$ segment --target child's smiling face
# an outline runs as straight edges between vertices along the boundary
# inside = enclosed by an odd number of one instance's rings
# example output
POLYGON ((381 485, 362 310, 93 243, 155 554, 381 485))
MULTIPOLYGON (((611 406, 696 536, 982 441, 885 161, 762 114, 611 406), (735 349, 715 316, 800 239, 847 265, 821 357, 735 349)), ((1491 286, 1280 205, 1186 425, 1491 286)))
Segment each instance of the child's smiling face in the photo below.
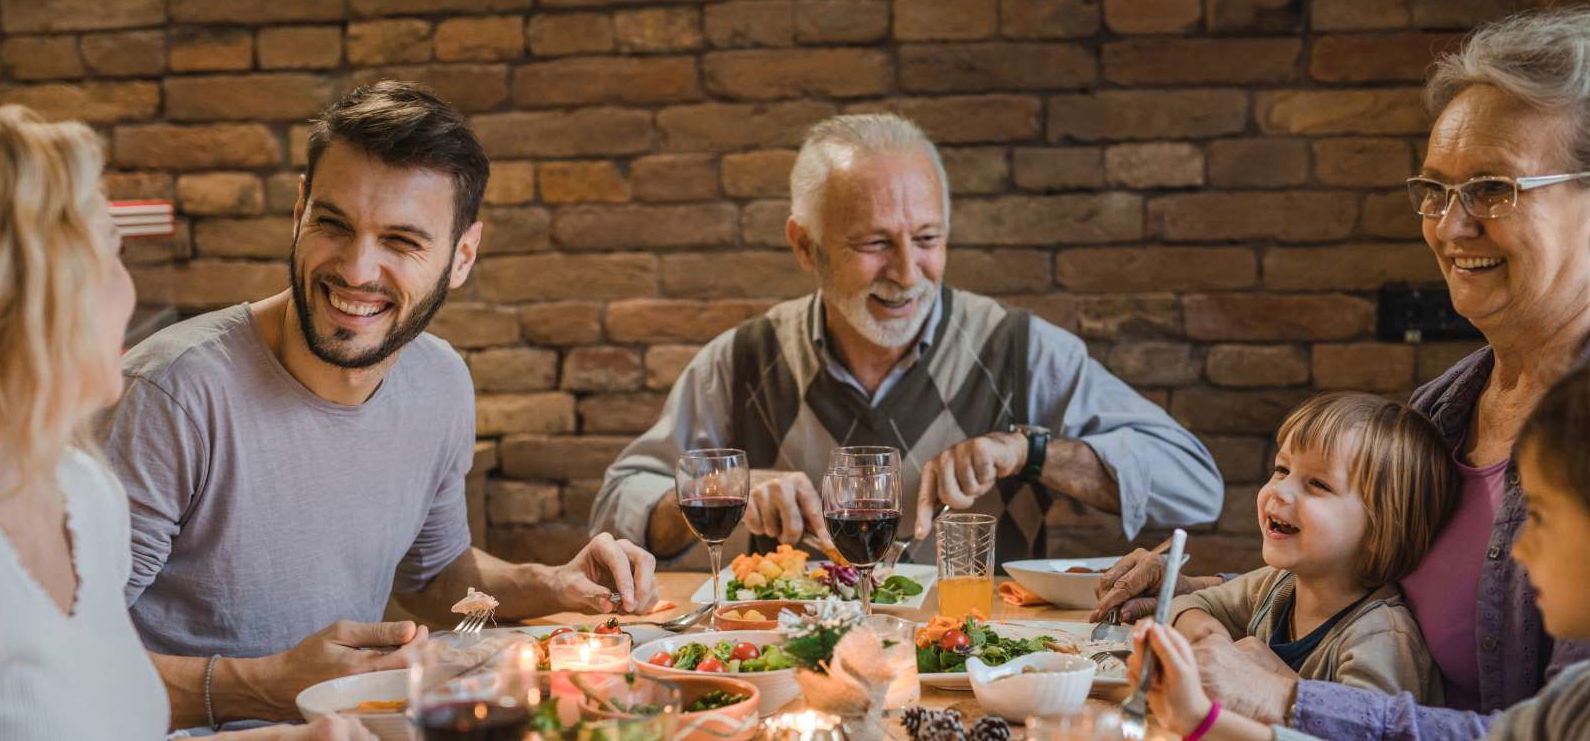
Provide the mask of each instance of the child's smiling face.
POLYGON ((1531 582, 1537 590, 1536 603, 1543 616, 1547 630, 1556 638, 1590 639, 1590 592, 1585 583, 1585 569, 1590 566, 1590 510, 1582 493, 1565 488, 1547 455, 1544 461, 1534 445, 1526 445, 1518 457, 1518 468, 1529 514, 1513 549, 1513 557, 1526 568, 1531 582))
MULTIPOLYGON (((1257 501, 1258 519, 1263 537, 1263 558, 1268 565, 1304 576, 1334 575, 1354 572, 1368 528, 1368 513, 1361 497, 1350 482, 1349 455, 1331 454, 1319 449, 1299 450, 1293 448, 1288 440, 1279 446, 1271 479, 1259 492, 1257 501)), ((1342 452, 1357 445, 1357 435, 1342 440, 1342 452)))

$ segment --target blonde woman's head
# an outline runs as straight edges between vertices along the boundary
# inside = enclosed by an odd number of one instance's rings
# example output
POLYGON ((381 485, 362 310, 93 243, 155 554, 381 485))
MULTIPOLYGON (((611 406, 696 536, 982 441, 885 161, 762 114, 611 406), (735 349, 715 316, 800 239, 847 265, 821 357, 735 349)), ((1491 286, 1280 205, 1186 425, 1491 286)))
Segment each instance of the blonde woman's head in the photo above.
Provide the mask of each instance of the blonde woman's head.
POLYGON ((79 122, 48 123, 20 105, 0 106, 0 499, 50 478, 67 446, 92 412, 115 402, 120 393, 119 350, 134 301, 131 281, 118 256, 119 242, 98 183, 104 160, 97 137, 79 122))

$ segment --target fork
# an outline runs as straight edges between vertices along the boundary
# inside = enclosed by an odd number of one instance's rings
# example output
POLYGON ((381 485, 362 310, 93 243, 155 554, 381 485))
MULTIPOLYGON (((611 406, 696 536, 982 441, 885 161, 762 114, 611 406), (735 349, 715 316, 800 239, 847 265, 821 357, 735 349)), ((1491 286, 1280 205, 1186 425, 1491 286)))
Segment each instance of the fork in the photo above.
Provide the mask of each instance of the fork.
MULTIPOLYGON (((1103 620, 1095 626, 1091 634, 1091 640, 1096 641, 1104 640, 1108 637, 1109 627, 1121 624, 1120 606, 1118 605, 1107 612, 1103 620)), ((1171 546, 1174 536, 1168 537, 1154 548, 1150 553, 1163 554, 1171 546)))
MULTIPOLYGON (((1140 668, 1141 673, 1132 694, 1122 705, 1123 714, 1122 733, 1126 739, 1144 739, 1146 734, 1147 690, 1155 670, 1155 655, 1151 649, 1144 652, 1140 668)), ((1176 581, 1179 575, 1186 538, 1186 531, 1179 528, 1174 531, 1166 566, 1166 572, 1160 586, 1159 601, 1156 607, 1155 622, 1161 625, 1167 619, 1176 581)))
POLYGON ((463 636, 478 635, 488 621, 494 622, 494 609, 478 609, 467 614, 452 631, 456 635, 463 636))
MULTIPOLYGON (((913 544, 919 544, 912 531, 894 539, 878 565, 879 570, 892 570, 902 556, 912 549, 913 544)), ((930 522, 935 521, 950 511, 949 505, 943 505, 933 516, 930 522)))

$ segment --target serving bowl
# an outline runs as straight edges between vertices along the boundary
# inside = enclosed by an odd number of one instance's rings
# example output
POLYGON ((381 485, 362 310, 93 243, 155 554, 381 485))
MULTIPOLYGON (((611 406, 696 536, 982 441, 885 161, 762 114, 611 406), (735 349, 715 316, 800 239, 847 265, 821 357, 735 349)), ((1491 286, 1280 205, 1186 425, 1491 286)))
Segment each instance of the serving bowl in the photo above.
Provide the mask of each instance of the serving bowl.
POLYGON ((341 712, 358 719, 364 727, 382 741, 409 741, 409 720, 404 712, 378 713, 346 713, 364 701, 389 701, 408 700, 408 670, 399 669, 346 676, 321 682, 305 689, 296 696, 297 707, 305 719, 312 721, 323 715, 341 712))
POLYGON ((728 674, 679 669, 652 664, 647 660, 659 651, 674 652, 688 643, 700 643, 710 646, 720 641, 727 641, 731 643, 750 642, 760 647, 769 644, 783 645, 785 639, 779 631, 716 631, 672 636, 651 641, 632 650, 632 660, 642 673, 671 680, 683 677, 730 677, 744 681, 756 687, 760 695, 758 705, 759 715, 767 716, 780 710, 801 692, 793 668, 771 671, 728 674))
POLYGON ((791 600, 764 600, 723 604, 716 609, 719 630, 773 630, 777 628, 777 616, 780 612, 789 611, 799 615, 805 613, 806 606, 811 603, 791 600), (747 610, 754 610, 770 619, 760 621, 731 617, 725 617, 725 613, 742 613, 747 610))
POLYGON ((1017 583, 1058 607, 1092 609, 1097 603, 1095 591, 1100 578, 1100 573, 1119 561, 1119 557, 1107 556, 1092 558, 1066 559, 1040 559, 1013 561, 1004 564, 1004 569, 1017 583), (1066 570, 1076 568, 1089 569, 1088 573, 1073 573, 1066 570))
POLYGON ((759 706, 761 694, 756 684, 730 676, 675 676, 668 679, 680 687, 682 707, 687 707, 705 694, 717 691, 749 696, 746 700, 716 709, 681 713, 674 741, 748 741, 756 735, 759 727, 759 706))
POLYGON ((1029 716, 1063 714, 1074 711, 1084 703, 1090 690, 1096 667, 1093 661, 1078 655, 1053 652, 1042 652, 1016 658, 997 667, 990 667, 977 657, 969 659, 966 665, 973 691, 980 705, 986 710, 1012 721, 1019 721, 1029 716))

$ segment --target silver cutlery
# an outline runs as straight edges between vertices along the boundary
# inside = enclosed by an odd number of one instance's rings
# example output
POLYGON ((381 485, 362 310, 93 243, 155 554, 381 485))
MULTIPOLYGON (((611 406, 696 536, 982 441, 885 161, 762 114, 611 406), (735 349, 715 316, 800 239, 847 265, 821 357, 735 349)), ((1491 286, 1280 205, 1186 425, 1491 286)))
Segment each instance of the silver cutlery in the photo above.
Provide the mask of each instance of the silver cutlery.
MULTIPOLYGON (((1147 693, 1155 668, 1155 656, 1152 650, 1145 650, 1141 663, 1141 673, 1132 694, 1122 705, 1123 716, 1122 731, 1126 739, 1142 739, 1146 736, 1147 693)), ((1181 566, 1187 533, 1178 527, 1173 533, 1164 576, 1160 587, 1154 622, 1161 625, 1167 619, 1171 602, 1181 566)))
MULTIPOLYGON (((914 530, 904 535, 896 537, 879 563, 879 569, 893 569, 902 555, 912 548, 914 543, 921 543, 914 536, 914 530)), ((949 505, 944 505, 934 514, 930 523, 935 521, 950 511, 949 505)))
POLYGON ((707 603, 689 612, 664 621, 636 621, 620 623, 616 627, 623 628, 641 626, 653 626, 669 632, 681 632, 693 626, 705 617, 713 607, 712 603, 707 603))
MULTIPOLYGON (((1120 606, 1116 606, 1106 613, 1104 620, 1095 626, 1091 635, 1091 640, 1096 641, 1105 640, 1109 633, 1110 628, 1121 624, 1120 606)), ((1168 537, 1153 549, 1150 553, 1163 554, 1171 546, 1174 536, 1168 537)))

